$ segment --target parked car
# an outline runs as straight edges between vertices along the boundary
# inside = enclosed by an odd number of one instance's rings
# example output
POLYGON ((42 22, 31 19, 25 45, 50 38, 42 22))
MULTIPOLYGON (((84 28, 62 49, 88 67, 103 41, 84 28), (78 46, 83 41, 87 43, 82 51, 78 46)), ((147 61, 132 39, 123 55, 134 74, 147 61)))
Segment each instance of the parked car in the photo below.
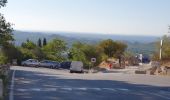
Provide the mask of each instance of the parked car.
POLYGON ((25 66, 38 67, 39 67, 39 61, 35 59, 29 59, 25 61, 22 61, 21 64, 23 66, 25 66))
POLYGON ((55 68, 59 68, 60 67, 60 63, 58 62, 48 60, 44 60, 40 62, 39 65, 40 67, 53 68, 54 69, 55 68))
POLYGON ((59 68, 61 67, 60 63, 55 61, 50 62, 53 64, 54 64, 54 68, 58 69, 59 68))
POLYGON ((70 73, 78 72, 79 73, 83 73, 83 63, 80 61, 72 61, 71 64, 70 69, 70 73))
POLYGON ((70 69, 71 62, 69 61, 64 62, 60 63, 60 68, 66 69, 70 69))

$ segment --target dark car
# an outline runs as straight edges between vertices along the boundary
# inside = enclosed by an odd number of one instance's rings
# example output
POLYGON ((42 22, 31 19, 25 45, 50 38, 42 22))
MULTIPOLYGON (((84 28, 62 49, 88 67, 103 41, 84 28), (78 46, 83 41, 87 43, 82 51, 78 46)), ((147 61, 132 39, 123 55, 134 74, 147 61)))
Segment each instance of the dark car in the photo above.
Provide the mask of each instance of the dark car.
POLYGON ((70 69, 71 63, 70 61, 68 61, 60 63, 60 68, 66 69, 70 69))
POLYGON ((50 62, 55 65, 54 68, 57 69, 61 67, 60 63, 55 61, 50 62))

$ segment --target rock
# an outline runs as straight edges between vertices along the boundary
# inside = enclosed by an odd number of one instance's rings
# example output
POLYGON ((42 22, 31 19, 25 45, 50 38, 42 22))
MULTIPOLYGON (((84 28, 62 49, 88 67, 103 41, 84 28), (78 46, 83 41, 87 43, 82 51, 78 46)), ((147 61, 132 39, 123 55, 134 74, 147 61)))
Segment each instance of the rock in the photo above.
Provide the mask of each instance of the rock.
POLYGON ((135 74, 147 74, 147 71, 145 70, 137 70, 136 69, 135 74))

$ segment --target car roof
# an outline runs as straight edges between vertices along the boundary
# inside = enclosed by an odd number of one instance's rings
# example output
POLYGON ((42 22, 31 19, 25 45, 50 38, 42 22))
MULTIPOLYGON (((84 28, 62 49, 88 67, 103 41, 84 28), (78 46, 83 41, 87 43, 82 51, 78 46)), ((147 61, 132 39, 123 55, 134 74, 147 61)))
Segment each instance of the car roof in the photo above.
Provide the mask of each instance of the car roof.
POLYGON ((30 60, 37 60, 35 59, 27 59, 30 60))

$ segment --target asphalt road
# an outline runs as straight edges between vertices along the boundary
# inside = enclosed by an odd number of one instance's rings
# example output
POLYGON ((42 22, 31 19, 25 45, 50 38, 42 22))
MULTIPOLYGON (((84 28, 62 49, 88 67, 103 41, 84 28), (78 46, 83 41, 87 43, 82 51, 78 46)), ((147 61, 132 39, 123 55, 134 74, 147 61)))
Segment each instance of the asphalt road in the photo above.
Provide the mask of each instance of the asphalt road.
POLYGON ((69 71, 65 70, 55 70, 49 69, 39 68, 17 67, 17 66, 11 68, 12 72, 11 71, 12 79, 10 87, 9 86, 10 90, 9 100, 170 100, 170 77, 155 76, 143 75, 136 75, 117 73, 110 73, 82 74, 70 74, 69 71))

